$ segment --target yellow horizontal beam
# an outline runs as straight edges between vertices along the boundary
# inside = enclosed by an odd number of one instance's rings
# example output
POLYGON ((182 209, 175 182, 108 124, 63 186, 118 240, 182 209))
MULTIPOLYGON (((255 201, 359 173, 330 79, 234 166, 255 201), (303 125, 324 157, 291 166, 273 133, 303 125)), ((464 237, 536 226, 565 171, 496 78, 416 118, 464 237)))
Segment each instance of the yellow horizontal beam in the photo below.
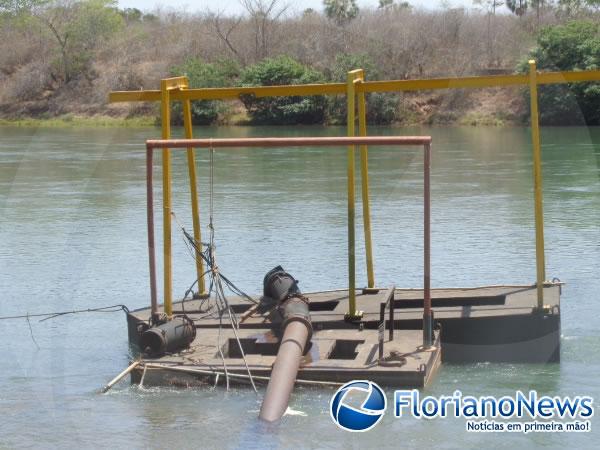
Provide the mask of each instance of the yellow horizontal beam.
POLYGON ((588 70, 584 71, 553 72, 538 72, 537 79, 538 84, 552 84, 576 82, 591 81, 600 81, 600 70, 588 70))
MULTIPOLYGON (((192 100, 225 100, 238 99, 240 95, 254 95, 258 97, 330 95, 346 94, 346 83, 293 85, 249 87, 185 89, 183 85, 184 77, 168 78, 169 89, 174 89, 170 96, 173 101, 192 100)), ((527 85, 530 77, 526 74, 514 74, 512 75, 501 75, 449 78, 406 80, 372 81, 356 84, 356 92, 384 92, 426 90, 465 88, 479 88, 518 85, 527 85)), ((600 70, 556 72, 539 73, 537 77, 538 84, 548 84, 590 81, 600 81, 600 70)), ((118 91, 109 93, 109 102, 113 103, 118 102, 160 101, 160 90, 148 90, 146 91, 118 91)))
POLYGON ((160 101, 160 90, 142 90, 138 91, 114 91, 109 93, 109 103, 128 102, 149 102, 160 101))
POLYGON ((495 76, 479 76, 473 77, 451 78, 426 79, 410 80, 372 81, 362 83, 360 89, 364 92, 380 92, 403 91, 426 90, 461 88, 477 88, 514 85, 527 84, 528 80, 528 75, 497 75, 495 76))
MULTIPOLYGON (((326 84, 287 85, 277 86, 248 87, 216 88, 187 89, 176 91, 171 93, 171 99, 175 101, 188 100, 219 100, 238 99, 240 95, 254 95, 258 97, 295 96, 330 95, 345 94, 345 83, 331 83, 326 84)), ((160 90, 149 90, 147 91, 118 91, 109 93, 109 102, 152 101, 160 101, 160 90)))
MULTIPOLYGON (((518 85, 529 85, 529 76, 526 74, 514 74, 512 75, 499 75, 453 78, 426 79, 416 80, 403 80, 375 81, 365 82, 356 90, 366 92, 378 92, 401 91, 442 89, 465 88, 479 88, 518 85)), ((596 81, 600 80, 600 70, 590 70, 588 71, 576 71, 554 72, 539 73, 537 77, 538 84, 550 84, 589 81, 596 81)))

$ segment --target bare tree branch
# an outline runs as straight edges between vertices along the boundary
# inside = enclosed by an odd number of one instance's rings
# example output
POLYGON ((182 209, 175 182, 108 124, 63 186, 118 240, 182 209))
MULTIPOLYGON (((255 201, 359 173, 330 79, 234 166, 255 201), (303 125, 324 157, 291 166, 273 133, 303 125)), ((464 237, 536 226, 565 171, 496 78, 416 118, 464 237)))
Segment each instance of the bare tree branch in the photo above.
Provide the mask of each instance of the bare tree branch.
POLYGON ((261 59, 267 57, 269 53, 269 47, 271 35, 277 25, 276 21, 289 9, 289 3, 285 0, 239 0, 240 3, 248 13, 254 25, 255 55, 256 59, 261 59))
POLYGON ((245 64, 245 59, 240 53, 234 46, 231 41, 230 36, 232 32, 236 29, 242 20, 242 17, 234 17, 230 20, 228 25, 225 30, 222 27, 221 18, 221 14, 220 12, 212 16, 211 21, 214 28, 216 32, 218 37, 224 42, 229 49, 237 58, 242 64, 245 64))

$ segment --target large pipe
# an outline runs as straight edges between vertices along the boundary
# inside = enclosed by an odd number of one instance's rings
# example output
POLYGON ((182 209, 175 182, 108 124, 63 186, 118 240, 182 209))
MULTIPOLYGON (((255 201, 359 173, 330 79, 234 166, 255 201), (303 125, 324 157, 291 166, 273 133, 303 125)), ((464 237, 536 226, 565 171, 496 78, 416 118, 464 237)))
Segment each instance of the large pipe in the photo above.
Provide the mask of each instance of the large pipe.
POLYGON ((312 327, 310 321, 309 307, 307 299, 301 295, 297 285, 297 281, 279 266, 272 270, 265 276, 264 285, 264 292, 266 296, 279 303, 279 310, 283 317, 282 327, 283 331, 279 348, 258 418, 272 423, 281 418, 287 408, 296 379, 302 356, 306 350, 312 334, 312 327))
POLYGON ((262 420, 273 422, 280 419, 286 411, 295 382, 301 359, 309 335, 309 331, 306 325, 298 321, 293 321, 286 327, 271 375, 267 390, 261 408, 259 416, 262 420))

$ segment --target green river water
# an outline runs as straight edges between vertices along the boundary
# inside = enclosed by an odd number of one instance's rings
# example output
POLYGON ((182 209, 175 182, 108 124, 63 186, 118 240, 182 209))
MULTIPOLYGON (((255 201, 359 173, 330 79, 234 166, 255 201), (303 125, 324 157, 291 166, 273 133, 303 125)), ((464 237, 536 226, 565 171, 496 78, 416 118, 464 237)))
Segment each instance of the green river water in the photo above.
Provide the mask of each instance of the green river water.
MULTIPOLYGON (((305 414, 286 416, 281 423, 267 427, 256 421, 262 397, 246 389, 180 390, 165 388, 141 389, 122 383, 104 396, 97 389, 128 365, 127 327, 122 313, 70 315, 43 322, 21 320, 0 322, 3 358, 0 367, 0 447, 95 448, 485 448, 594 448, 599 436, 597 419, 592 419, 592 433, 468 433, 463 418, 429 420, 395 419, 390 411, 373 431, 358 435, 338 430, 328 415, 331 389, 297 388, 290 407, 305 414)), ((70 310, 122 303, 133 309, 149 304, 146 243, 144 139, 156 137, 159 129, 57 129, 0 127, 0 315, 70 310)), ((221 270, 248 293, 260 293, 263 273, 280 263, 300 280, 303 291, 345 287, 346 281, 346 149, 239 149, 216 152, 214 205, 217 249, 221 270)), ((562 298, 561 364, 544 365, 488 364, 444 365, 427 392, 451 395, 457 388, 470 395, 513 395, 516 389, 554 395, 592 395, 597 409, 600 391, 600 128, 550 128, 542 129, 547 275, 566 282, 562 298)), ((436 287, 535 282, 535 263, 530 131, 520 128, 370 128, 370 134, 431 134, 433 138, 432 193, 432 285, 436 287)), ((422 157, 420 149, 373 148, 369 154, 375 267, 377 285, 422 286, 422 157)), ((215 137, 344 135, 343 128, 302 127, 198 128, 195 135, 215 137)), ((174 211, 191 230, 185 158, 182 153, 174 156, 174 211)), ((174 236, 174 286, 178 298, 194 279, 194 266, 178 232, 174 236)), ((208 199, 208 152, 198 151, 202 221, 206 231, 208 199)), ((366 281, 362 232, 357 228, 357 278, 362 285, 366 281)), ((161 211, 157 188, 156 215, 161 211)))

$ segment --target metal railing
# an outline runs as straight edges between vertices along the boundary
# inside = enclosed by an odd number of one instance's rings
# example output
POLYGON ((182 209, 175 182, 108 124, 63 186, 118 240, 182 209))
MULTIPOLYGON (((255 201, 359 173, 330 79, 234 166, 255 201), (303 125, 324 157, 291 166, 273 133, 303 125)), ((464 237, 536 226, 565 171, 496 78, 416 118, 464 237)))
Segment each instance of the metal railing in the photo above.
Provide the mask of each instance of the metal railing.
MULTIPOLYGON (((257 97, 284 96, 347 95, 347 136, 356 136, 356 107, 358 103, 358 136, 367 136, 365 93, 468 88, 483 88, 505 86, 528 86, 530 94, 533 161, 537 304, 538 309, 543 309, 543 288, 545 277, 541 151, 538 111, 537 85, 600 81, 600 70, 538 73, 534 60, 529 62, 529 74, 521 74, 410 80, 365 81, 364 71, 360 69, 349 72, 346 83, 336 83, 274 86, 189 89, 188 77, 178 77, 161 80, 161 90, 129 91, 110 92, 109 102, 161 102, 162 139, 170 138, 170 106, 173 101, 183 102, 183 118, 186 138, 192 138, 192 130, 190 102, 196 100, 236 100, 242 95, 253 95, 257 97)), ((163 154, 164 228, 167 236, 164 242, 164 302, 170 304, 172 299, 170 220, 171 199, 171 177, 169 152, 165 150, 163 154)), ((361 145, 360 150, 361 187, 368 287, 373 288, 375 283, 371 233, 368 173, 368 150, 366 145, 361 145)), ((355 271, 354 240, 355 190, 354 185, 355 163, 354 146, 349 146, 348 151, 348 232, 349 245, 348 260, 349 285, 352 289, 355 285, 355 271)), ((187 150, 194 231, 194 239, 201 240, 200 225, 193 146, 187 150)), ((197 258, 197 268, 200 294, 205 291, 201 258, 197 258)))
MULTIPOLYGON (((431 138, 427 136, 393 136, 389 137, 317 137, 295 138, 249 138, 227 139, 179 139, 147 140, 146 145, 147 150, 146 161, 147 194, 148 250, 149 250, 151 298, 152 316, 157 313, 158 304, 156 292, 156 273, 154 247, 153 178, 153 153, 155 149, 163 149, 163 162, 165 152, 169 153, 170 149, 183 148, 206 148, 257 147, 280 147, 329 146, 337 146, 346 145, 354 151, 355 146, 375 145, 402 146, 423 146, 424 152, 424 287, 424 321, 428 321, 431 314, 430 269, 430 178, 431 138)), ((345 318, 350 321, 362 319, 362 313, 356 309, 356 289, 353 276, 349 285, 349 310, 345 318)), ((354 227, 349 227, 348 251, 349 259, 353 261, 354 251, 354 227)), ((164 311, 169 317, 172 313, 172 299, 165 294, 164 305, 164 311)), ((169 200, 169 208, 163 208, 163 222, 169 222, 171 217, 169 200)), ((163 228, 164 240, 171 240, 167 233, 171 232, 169 228, 163 228)), ((349 223, 354 223, 354 214, 352 209, 352 217, 349 217, 349 223)), ((165 180, 164 172, 169 167, 163 165, 163 180, 165 180)), ((351 263, 348 269, 353 270, 355 266, 351 263)))

